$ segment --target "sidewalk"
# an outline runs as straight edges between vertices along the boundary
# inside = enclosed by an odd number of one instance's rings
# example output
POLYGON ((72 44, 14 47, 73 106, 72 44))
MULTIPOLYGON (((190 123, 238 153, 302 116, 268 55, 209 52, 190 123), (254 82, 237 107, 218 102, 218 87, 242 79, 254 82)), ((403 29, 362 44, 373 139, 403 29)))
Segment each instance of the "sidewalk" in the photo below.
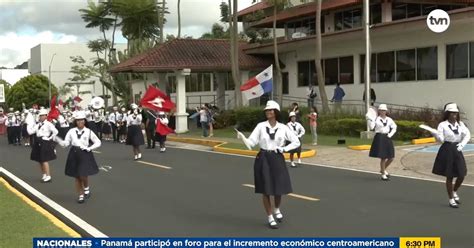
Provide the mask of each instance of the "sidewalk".
MULTIPOLYGON (((375 158, 370 158, 367 151, 358 151, 352 150, 344 146, 315 146, 304 144, 303 149, 315 149, 318 155, 308 158, 302 159, 303 163, 316 164, 341 168, 346 168, 379 173, 380 168, 379 165, 380 160, 375 158)), ((432 167, 437 153, 429 153, 417 152, 416 150, 432 144, 420 145, 395 146, 396 154, 395 159, 388 170, 391 174, 435 180, 445 181, 444 177, 438 176, 431 173, 432 167)), ((465 157, 468 169, 468 174, 464 182, 466 184, 474 184, 474 153, 465 153, 465 157)), ((222 141, 232 143, 241 143, 239 139, 215 137, 203 138, 185 134, 176 137, 191 138, 213 141, 222 141)), ((211 151, 212 147, 207 146, 186 144, 178 142, 170 142, 172 146, 211 151)))

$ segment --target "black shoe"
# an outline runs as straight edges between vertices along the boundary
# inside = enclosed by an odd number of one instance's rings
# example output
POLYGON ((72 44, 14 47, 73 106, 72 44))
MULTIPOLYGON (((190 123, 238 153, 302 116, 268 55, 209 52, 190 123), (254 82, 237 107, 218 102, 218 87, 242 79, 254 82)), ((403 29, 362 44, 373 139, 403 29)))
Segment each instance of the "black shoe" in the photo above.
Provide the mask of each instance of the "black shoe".
POLYGON ((274 221, 272 221, 268 223, 269 227, 269 228, 274 229, 278 229, 279 227, 276 221, 272 220, 274 221))
POLYGON ((452 208, 459 208, 458 204, 454 203, 456 204, 449 203, 449 206, 452 208))
POLYGON ((81 204, 85 202, 84 196, 79 196, 78 200, 76 201, 80 204, 81 204))
POLYGON ((84 193, 84 197, 87 199, 90 198, 91 194, 90 190, 89 193, 84 193))
POLYGON ((281 215, 281 218, 276 217, 274 218, 278 221, 277 222, 281 223, 283 220, 283 215, 281 215))

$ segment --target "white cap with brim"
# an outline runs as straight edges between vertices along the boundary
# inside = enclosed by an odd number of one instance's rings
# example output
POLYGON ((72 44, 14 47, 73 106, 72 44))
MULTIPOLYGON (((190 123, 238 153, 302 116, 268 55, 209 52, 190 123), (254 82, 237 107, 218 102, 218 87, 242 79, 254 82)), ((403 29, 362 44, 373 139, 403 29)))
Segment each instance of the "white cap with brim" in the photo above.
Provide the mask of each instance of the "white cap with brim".
POLYGON ((134 103, 133 104, 132 102, 131 107, 133 110, 138 108, 138 105, 134 103))
POLYGON ((380 107, 379 105, 378 110, 383 111, 388 111, 387 105, 385 104, 380 104, 380 107))
POLYGON ((289 115, 290 118, 296 116, 295 112, 290 112, 289 115))
POLYGON ((454 112, 458 113, 459 111, 459 110, 456 103, 450 103, 448 104, 447 104, 445 108, 445 112, 454 112))
POLYGON ((44 109, 40 109, 38 114, 39 116, 44 115, 48 115, 48 110, 43 108, 44 109))
POLYGON ((83 111, 76 111, 73 116, 75 120, 84 119, 86 119, 86 113, 83 111))
POLYGON ((161 111, 157 113, 159 114, 157 115, 165 115, 165 112, 161 111))
POLYGON ((280 107, 278 103, 272 100, 271 100, 267 101, 267 102, 266 106, 264 110, 276 109, 276 110, 280 111, 280 107))

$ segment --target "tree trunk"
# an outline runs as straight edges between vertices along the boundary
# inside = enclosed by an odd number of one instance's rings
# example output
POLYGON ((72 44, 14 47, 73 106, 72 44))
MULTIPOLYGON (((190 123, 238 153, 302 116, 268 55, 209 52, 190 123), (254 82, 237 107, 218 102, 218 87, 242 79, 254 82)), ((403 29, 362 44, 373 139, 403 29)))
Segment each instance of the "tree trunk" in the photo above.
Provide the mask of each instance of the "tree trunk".
POLYGON ((234 25, 233 12, 232 3, 237 7, 236 0, 230 1, 232 0, 228 0, 229 12, 228 23, 229 21, 230 39, 230 45, 231 65, 232 79, 234 83, 235 87, 234 92, 234 103, 235 107, 242 107, 242 98, 240 90, 240 77, 238 59, 238 53, 235 52, 238 51, 238 46, 236 36, 237 38, 236 26, 238 25, 234 25))
POLYGON ((177 4, 178 20, 178 33, 177 38, 179 39, 181 36, 181 19, 180 4, 180 0, 178 0, 177 4))
POLYGON ((321 62, 322 52, 322 47, 321 24, 321 10, 322 0, 314 0, 317 2, 316 21, 316 49, 315 64, 317 76, 318 85, 320 93, 320 96, 322 104, 322 109, 323 113, 328 113, 329 111, 328 99, 326 94, 324 76, 321 62))
POLYGON ((276 23, 277 7, 276 2, 273 8, 274 9, 273 14, 273 34, 274 56, 276 72, 275 71, 276 78, 274 88, 275 98, 274 100, 278 102, 281 106, 283 104, 282 89, 282 81, 281 66, 280 68, 278 49, 276 31, 276 23))

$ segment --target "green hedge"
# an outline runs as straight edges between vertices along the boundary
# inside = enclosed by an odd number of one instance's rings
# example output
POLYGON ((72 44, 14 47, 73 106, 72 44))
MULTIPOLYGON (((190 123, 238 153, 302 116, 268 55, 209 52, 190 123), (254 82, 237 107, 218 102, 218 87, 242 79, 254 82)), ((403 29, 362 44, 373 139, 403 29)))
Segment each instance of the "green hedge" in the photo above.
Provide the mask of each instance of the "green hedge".
MULTIPOLYGON (((329 135, 338 135, 352 137, 359 137, 361 132, 366 130, 366 122, 365 118, 351 114, 335 116, 337 115, 328 114, 330 115, 320 115, 318 119, 318 134, 329 135)), ((237 124, 239 130, 246 131, 252 131, 258 123, 264 121, 265 119, 264 111, 260 108, 240 108, 240 109, 225 111, 221 112, 216 118, 215 129, 231 127, 237 124)), ((416 121, 396 120, 397 127, 397 132, 394 139, 407 141, 415 138, 428 137, 430 135, 418 127, 418 126, 424 122, 416 121)), ((302 124, 309 134, 309 122, 306 116, 307 114, 307 109, 302 110, 302 124)), ((288 111, 284 108, 281 112, 280 122, 287 123, 288 119, 288 111)))

